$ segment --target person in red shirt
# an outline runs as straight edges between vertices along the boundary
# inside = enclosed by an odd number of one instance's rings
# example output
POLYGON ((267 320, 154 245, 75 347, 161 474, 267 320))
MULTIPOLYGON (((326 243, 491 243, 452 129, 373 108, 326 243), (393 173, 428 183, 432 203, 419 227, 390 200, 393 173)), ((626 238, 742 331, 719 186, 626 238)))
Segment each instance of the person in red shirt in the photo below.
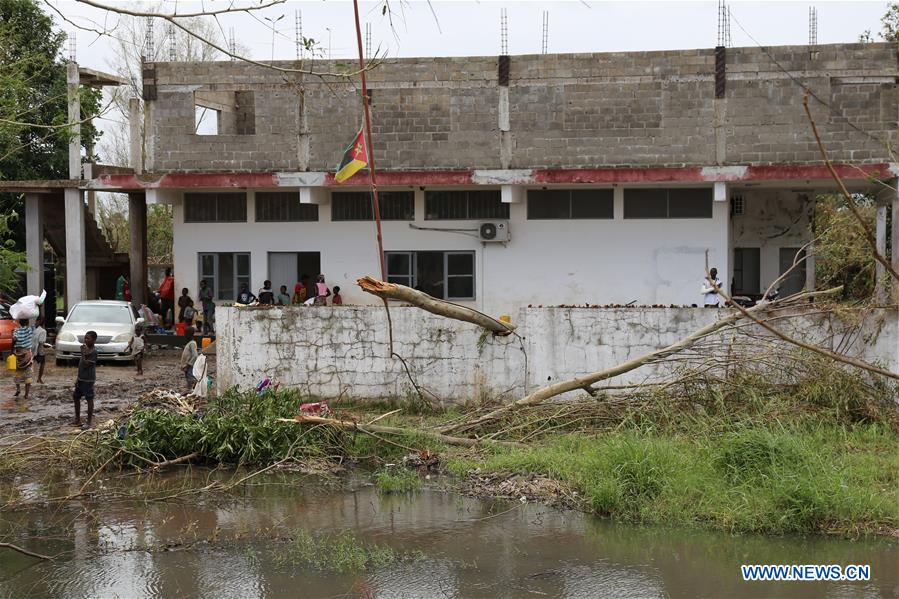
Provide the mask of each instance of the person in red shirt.
POLYGON ((333 290, 332 301, 332 306, 338 306, 343 305, 342 297, 340 294, 340 286, 335 286, 333 290))
POLYGON ((174 289, 174 278, 172 275, 171 268, 166 268, 165 273, 165 277, 159 287, 159 293, 161 301, 161 309, 164 324, 167 325, 171 322, 169 319, 170 312, 174 317, 174 302, 175 298, 174 289))

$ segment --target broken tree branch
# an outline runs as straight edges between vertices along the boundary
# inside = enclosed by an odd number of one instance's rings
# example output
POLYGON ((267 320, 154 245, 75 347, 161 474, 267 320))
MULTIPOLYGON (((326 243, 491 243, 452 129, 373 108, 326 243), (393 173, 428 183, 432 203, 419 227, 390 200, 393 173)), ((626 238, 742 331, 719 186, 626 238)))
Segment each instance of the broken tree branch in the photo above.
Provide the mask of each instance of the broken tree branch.
POLYGON ((830 359, 876 374, 890 378, 899 380, 899 374, 881 368, 859 359, 835 352, 826 348, 805 342, 788 335, 765 321, 756 317, 754 313, 735 302, 710 278, 711 283, 717 293, 723 297, 728 304, 735 308, 746 318, 788 343, 826 357, 830 359))
MULTIPOLYGON (((735 323, 744 317, 744 313, 736 312, 727 315, 670 345, 624 362, 610 368, 546 386, 514 402, 500 407, 474 420, 437 429, 444 434, 471 429, 495 419, 504 414, 524 407, 538 404, 545 400, 567 392, 585 389, 596 383, 631 371, 686 349, 698 341, 735 323)), ((795 301, 798 296, 805 298, 827 295, 839 292, 843 287, 839 287, 828 290, 808 292, 791 296, 790 300, 795 301)), ((771 303, 758 305, 747 310, 751 314, 765 311, 776 305, 780 300, 771 303)))
POLYGON ((487 439, 475 439, 449 436, 441 433, 422 429, 411 430, 402 428, 377 425, 367 425, 354 422, 308 415, 300 415, 293 418, 282 418, 277 420, 284 422, 292 422, 328 425, 345 430, 356 430, 366 433, 376 433, 392 435, 405 435, 417 433, 427 436, 437 441, 450 445, 473 447, 484 445, 501 445, 520 448, 521 444, 512 442, 487 439))
POLYGON ((363 291, 383 299, 389 299, 407 302, 433 314, 467 322, 477 325, 496 334, 508 334, 514 332, 515 325, 501 321, 476 310, 433 297, 420 291, 401 285, 381 281, 369 276, 364 276, 356 281, 363 291))
POLYGON ((871 248, 876 261, 880 263, 895 281, 899 282, 899 275, 888 260, 879 252, 874 234, 868 226, 859 210, 857 203, 848 190, 833 165, 819 134, 816 124, 811 114, 808 104, 808 92, 803 99, 803 105, 808 118, 816 141, 823 160, 832 177, 835 181, 851 212, 858 222, 866 241, 871 248))
POLYGON ((23 554, 29 556, 44 560, 53 560, 53 557, 33 552, 13 544, 4 542, 0 542, 0 548, 8 548, 23 554))

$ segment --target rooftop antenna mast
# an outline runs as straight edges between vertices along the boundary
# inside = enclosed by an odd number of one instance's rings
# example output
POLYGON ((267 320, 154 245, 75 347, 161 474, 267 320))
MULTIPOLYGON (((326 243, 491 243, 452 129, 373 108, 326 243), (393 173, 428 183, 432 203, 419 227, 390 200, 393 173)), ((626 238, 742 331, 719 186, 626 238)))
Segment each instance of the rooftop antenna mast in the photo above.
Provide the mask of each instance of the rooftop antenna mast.
POLYGON ((728 9, 725 0, 719 0, 718 9, 718 20, 717 43, 717 47, 726 47, 728 44, 728 21, 729 23, 728 9))
POLYGON ((68 42, 69 58, 70 62, 77 62, 76 49, 77 51, 76 36, 76 32, 73 31, 72 33, 68 34, 68 42))
POLYGON ((154 61, 155 57, 154 23, 152 17, 147 17, 146 42, 147 57, 149 61, 154 61))
POLYGON ((236 60, 237 49, 236 40, 233 27, 229 27, 229 41, 228 46, 231 56, 230 58, 232 62, 236 60))
POLYGON ((543 13, 542 41, 542 54, 548 54, 548 43, 549 11, 545 10, 543 13))
POLYGON ((174 24, 170 23, 167 26, 167 35, 169 47, 169 61, 172 62, 176 61, 176 53, 175 28, 174 24))
POLYGON ((725 34, 725 47, 732 47, 731 34, 731 14, 730 7, 726 5, 726 11, 725 34))
POLYGON ((371 58, 372 46, 372 36, 371 23, 366 23, 365 36, 365 54, 366 58, 371 58))
POLYGON ((809 46, 815 46, 818 42, 818 28, 817 11, 816 7, 812 6, 809 9, 809 46))
POLYGON ((302 15, 300 10, 295 10, 295 35, 296 57, 296 61, 301 61, 303 54, 303 44, 302 21, 302 15))
POLYGON ((501 55, 508 55, 508 25, 507 8, 501 8, 500 21, 501 19, 501 55))

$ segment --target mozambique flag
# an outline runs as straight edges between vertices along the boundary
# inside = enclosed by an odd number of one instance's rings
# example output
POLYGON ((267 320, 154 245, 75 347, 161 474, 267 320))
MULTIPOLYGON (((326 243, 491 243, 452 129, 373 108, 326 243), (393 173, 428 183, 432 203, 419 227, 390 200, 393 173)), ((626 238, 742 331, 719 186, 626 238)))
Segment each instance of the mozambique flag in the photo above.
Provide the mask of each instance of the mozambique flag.
POLYGON ((368 165, 368 160, 363 132, 363 129, 360 129, 353 141, 347 148, 339 165, 334 179, 339 183, 343 182, 368 165))

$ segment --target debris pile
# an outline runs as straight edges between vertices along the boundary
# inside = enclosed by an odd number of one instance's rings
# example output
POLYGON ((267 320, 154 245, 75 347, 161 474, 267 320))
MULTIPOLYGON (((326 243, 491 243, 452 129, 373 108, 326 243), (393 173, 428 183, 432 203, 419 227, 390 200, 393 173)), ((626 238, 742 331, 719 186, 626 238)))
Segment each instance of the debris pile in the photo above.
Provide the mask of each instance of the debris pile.
POLYGON ((463 482, 463 494, 474 497, 489 497, 511 499, 522 501, 540 501, 554 506, 567 507, 574 507, 580 502, 577 492, 571 490, 564 484, 545 476, 534 474, 512 474, 504 473, 482 474, 477 470, 471 472, 467 481, 463 482))
POLYGON ((201 398, 191 395, 184 395, 167 389, 155 388, 145 393, 138 398, 138 405, 142 408, 157 408, 169 411, 173 411, 182 415, 191 415, 196 413, 200 409, 205 406, 205 401, 201 398))

